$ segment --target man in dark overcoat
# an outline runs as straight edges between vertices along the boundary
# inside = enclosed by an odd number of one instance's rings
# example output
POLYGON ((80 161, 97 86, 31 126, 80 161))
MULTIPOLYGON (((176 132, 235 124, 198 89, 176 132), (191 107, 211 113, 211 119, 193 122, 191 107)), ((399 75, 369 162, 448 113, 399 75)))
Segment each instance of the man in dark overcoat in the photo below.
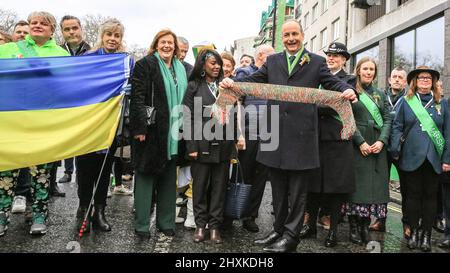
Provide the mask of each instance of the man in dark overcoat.
MULTIPOLYGON (((318 112, 317 114, 317 105, 277 101, 268 101, 267 120, 271 120, 272 111, 279 111, 278 124, 268 124, 265 132, 272 132, 279 129, 279 144, 274 148, 266 145, 272 140, 262 140, 256 160, 269 168, 269 178, 271 182, 275 220, 273 230, 263 238, 256 240, 254 244, 265 245, 264 251, 271 252, 287 252, 295 250, 299 242, 299 234, 305 207, 308 184, 314 172, 319 166, 318 112)), ((357 100, 357 95, 350 85, 346 84, 330 73, 324 58, 315 54, 308 52, 303 45, 304 34, 301 26, 297 21, 289 20, 282 25, 282 40, 286 51, 268 57, 266 63, 256 72, 248 77, 238 80, 244 82, 255 82, 300 87, 318 88, 321 84, 325 89, 341 91, 344 99, 351 100, 357 100)), ((225 79, 221 84, 221 88, 232 88, 234 82, 230 79, 225 79)))

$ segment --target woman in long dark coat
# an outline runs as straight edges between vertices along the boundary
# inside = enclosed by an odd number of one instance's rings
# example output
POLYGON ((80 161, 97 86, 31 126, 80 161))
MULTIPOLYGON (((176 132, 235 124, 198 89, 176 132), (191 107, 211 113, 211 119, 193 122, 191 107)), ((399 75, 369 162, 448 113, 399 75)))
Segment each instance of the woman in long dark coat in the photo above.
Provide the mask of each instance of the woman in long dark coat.
MULTIPOLYGON (((326 207, 330 215, 330 229, 324 243, 326 247, 334 247, 337 243, 337 229, 340 213, 342 206, 349 194, 355 192, 355 187, 353 155, 353 145, 351 140, 341 140, 340 133, 343 127, 338 118, 338 115, 333 109, 325 108, 319 108, 319 119, 320 141, 319 145, 320 161, 320 168, 317 173, 316 179, 312 180, 309 186, 307 201, 307 212, 309 215, 309 222, 305 223, 300 233, 301 238, 316 237, 316 224, 319 208, 323 211, 326 207)), ((348 74, 343 70, 346 62, 350 57, 346 47, 340 43, 332 43, 325 52, 327 55, 327 65, 331 72, 342 80, 352 85, 355 85, 355 77, 348 74)))
POLYGON ((171 132, 180 128, 181 117, 176 113, 179 109, 187 87, 187 81, 185 68, 177 58, 179 51, 176 34, 167 29, 157 33, 152 43, 149 54, 137 62, 132 81, 132 87, 130 109, 131 132, 134 137, 132 144, 132 159, 136 172, 135 195, 135 232, 140 236, 148 237, 150 233, 150 216, 153 192, 156 191, 156 227, 167 236, 175 236, 176 188, 176 168, 179 158, 184 156, 180 142, 171 132), (154 106, 156 113, 156 122, 148 125, 148 116, 146 106, 154 106))
POLYGON ((385 218, 387 213, 387 204, 389 201, 389 174, 387 158, 387 148, 391 125, 391 120, 388 101, 384 93, 373 86, 373 82, 376 78, 377 74, 377 66, 373 59, 367 57, 360 60, 357 65, 355 70, 355 74, 357 78, 356 88, 360 96, 359 102, 353 105, 353 111, 357 127, 357 130, 353 138, 354 150, 354 161, 356 188, 356 192, 351 195, 347 208, 347 212, 349 216, 350 230, 350 238, 353 243, 367 243, 369 240, 369 227, 371 220, 371 216, 378 218, 385 218))

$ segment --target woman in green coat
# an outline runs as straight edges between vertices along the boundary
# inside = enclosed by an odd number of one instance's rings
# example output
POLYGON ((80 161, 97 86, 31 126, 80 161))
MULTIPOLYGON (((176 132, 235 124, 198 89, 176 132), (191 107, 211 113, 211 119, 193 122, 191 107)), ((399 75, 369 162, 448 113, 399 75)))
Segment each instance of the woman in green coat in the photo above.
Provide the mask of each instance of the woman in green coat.
POLYGON ((371 215, 377 218, 385 218, 387 213, 387 204, 389 201, 389 174, 387 158, 387 148, 391 125, 391 121, 387 99, 384 93, 373 86, 373 82, 377 75, 377 66, 373 59, 367 57, 360 60, 357 65, 355 71, 355 75, 357 76, 356 89, 360 97, 359 101, 353 105, 353 111, 357 127, 357 130, 353 138, 354 148, 356 192, 351 195, 350 200, 347 206, 347 212, 349 216, 350 230, 350 240, 354 243, 368 243, 368 235, 371 215))

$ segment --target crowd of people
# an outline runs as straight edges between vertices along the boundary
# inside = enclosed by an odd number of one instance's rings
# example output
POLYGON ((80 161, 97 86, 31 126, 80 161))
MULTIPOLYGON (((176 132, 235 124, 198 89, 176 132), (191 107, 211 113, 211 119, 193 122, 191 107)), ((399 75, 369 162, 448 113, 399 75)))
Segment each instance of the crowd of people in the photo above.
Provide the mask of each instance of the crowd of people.
MULTIPOLYGON (((316 238, 317 223, 328 217, 328 234, 323 244, 328 248, 338 244, 337 230, 344 217, 348 217, 350 242, 357 244, 367 244, 372 230, 385 232, 388 209, 390 172, 392 164, 398 169, 401 186, 404 233, 408 248, 431 251, 431 235, 439 210, 444 212, 446 238, 438 247, 450 249, 450 148, 450 112, 439 80, 440 72, 422 65, 408 72, 399 66, 392 70, 387 90, 377 88, 377 62, 367 56, 358 61, 353 75, 345 72, 346 64, 351 57, 345 45, 334 41, 325 51, 326 58, 310 52, 303 46, 304 32, 299 22, 289 20, 283 24, 281 35, 285 50, 277 54, 270 45, 262 45, 240 58, 238 69, 232 55, 207 48, 200 50, 193 66, 184 61, 190 42, 166 28, 156 34, 145 57, 131 62, 132 73, 131 84, 123 90, 130 95, 131 169, 127 173, 134 173, 134 191, 122 186, 123 162, 117 152, 120 145, 116 140, 109 149, 65 160, 65 173, 59 183, 70 182, 75 169, 78 188, 79 206, 76 217, 82 219, 87 215, 86 233, 92 227, 104 232, 112 229, 105 215, 111 173, 115 174, 115 193, 134 196, 135 233, 142 238, 150 238, 150 217, 154 203, 157 229, 167 236, 176 236, 176 223, 184 222, 176 214, 177 182, 188 179, 186 228, 195 228, 192 239, 196 244, 208 239, 217 244, 223 243, 222 232, 233 225, 233 220, 224 216, 227 184, 230 180, 230 161, 237 159, 242 169, 244 181, 252 187, 242 226, 250 232, 259 232, 257 218, 267 181, 271 183, 274 218, 273 230, 254 242, 268 252, 293 252, 301 239, 316 238), (340 91, 342 99, 350 101, 357 129, 350 140, 341 140, 342 121, 333 109, 312 104, 267 100, 248 96, 238 103, 248 109, 241 125, 238 119, 237 133, 230 137, 224 133, 228 125, 219 123, 211 114, 213 105, 218 97, 220 88, 233 88, 236 82, 252 82, 340 91), (279 130, 279 142, 275 150, 261 150, 261 144, 271 141, 260 137, 262 119, 271 120, 272 107, 278 109, 279 119, 264 130, 279 130), (192 138, 180 140, 171 132, 172 128, 180 129, 189 128, 192 138), (175 112, 178 106, 184 106, 184 113, 175 112)), ((91 46, 82 40, 83 30, 78 17, 67 15, 61 19, 60 25, 65 42, 58 46, 53 38, 57 26, 54 16, 46 12, 32 12, 27 20, 17 22, 12 35, 0 31, 0 58, 18 58, 64 56, 99 55, 127 52, 123 42, 125 28, 118 19, 109 19, 100 26, 97 43, 91 46)), ((31 222, 30 234, 41 235, 47 232, 48 203, 49 195, 64 196, 56 182, 57 162, 22 169, 0 172, 0 236, 5 235, 8 228, 10 213, 25 212, 27 199, 32 205, 27 217, 31 222)))

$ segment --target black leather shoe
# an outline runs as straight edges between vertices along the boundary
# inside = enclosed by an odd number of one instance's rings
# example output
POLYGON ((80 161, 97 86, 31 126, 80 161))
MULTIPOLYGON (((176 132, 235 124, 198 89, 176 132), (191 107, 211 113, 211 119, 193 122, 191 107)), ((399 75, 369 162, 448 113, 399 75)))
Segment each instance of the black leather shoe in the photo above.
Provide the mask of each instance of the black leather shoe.
POLYGON ((254 242, 254 244, 259 245, 267 245, 272 244, 279 239, 282 235, 274 231, 272 231, 264 237, 259 239, 256 239, 254 242))
POLYGON ((316 238, 317 236, 317 231, 316 229, 311 227, 309 224, 304 224, 299 234, 299 238, 301 239, 312 238, 316 238))
POLYGON ((437 217, 433 226, 433 228, 436 232, 443 233, 445 232, 445 225, 443 221, 443 219, 442 219, 438 217, 438 219, 437 217))
POLYGON ((442 248, 446 249, 445 248, 449 249, 450 247, 450 239, 445 239, 445 240, 439 243, 438 246, 438 247, 442 248))
POLYGON ((324 242, 325 247, 333 247, 337 245, 337 233, 333 231, 330 230, 325 240, 325 244, 324 242))
POLYGON ((95 205, 94 207, 94 211, 92 223, 93 227, 96 228, 101 229, 99 230, 107 232, 111 231, 111 227, 109 223, 107 221, 105 217, 105 211, 104 213, 105 207, 104 205, 95 205))
POLYGON ((66 195, 58 186, 56 183, 53 184, 50 188, 49 194, 52 196, 57 197, 65 197, 66 195))
POLYGON ((253 219, 244 220, 243 223, 243 228, 250 232, 255 233, 259 232, 259 228, 257 224, 255 223, 255 219, 251 218, 253 219))
POLYGON ((291 238, 284 237, 280 237, 277 241, 270 245, 262 249, 266 252, 277 253, 281 253, 292 252, 296 251, 296 250, 298 243, 297 241, 291 238))

